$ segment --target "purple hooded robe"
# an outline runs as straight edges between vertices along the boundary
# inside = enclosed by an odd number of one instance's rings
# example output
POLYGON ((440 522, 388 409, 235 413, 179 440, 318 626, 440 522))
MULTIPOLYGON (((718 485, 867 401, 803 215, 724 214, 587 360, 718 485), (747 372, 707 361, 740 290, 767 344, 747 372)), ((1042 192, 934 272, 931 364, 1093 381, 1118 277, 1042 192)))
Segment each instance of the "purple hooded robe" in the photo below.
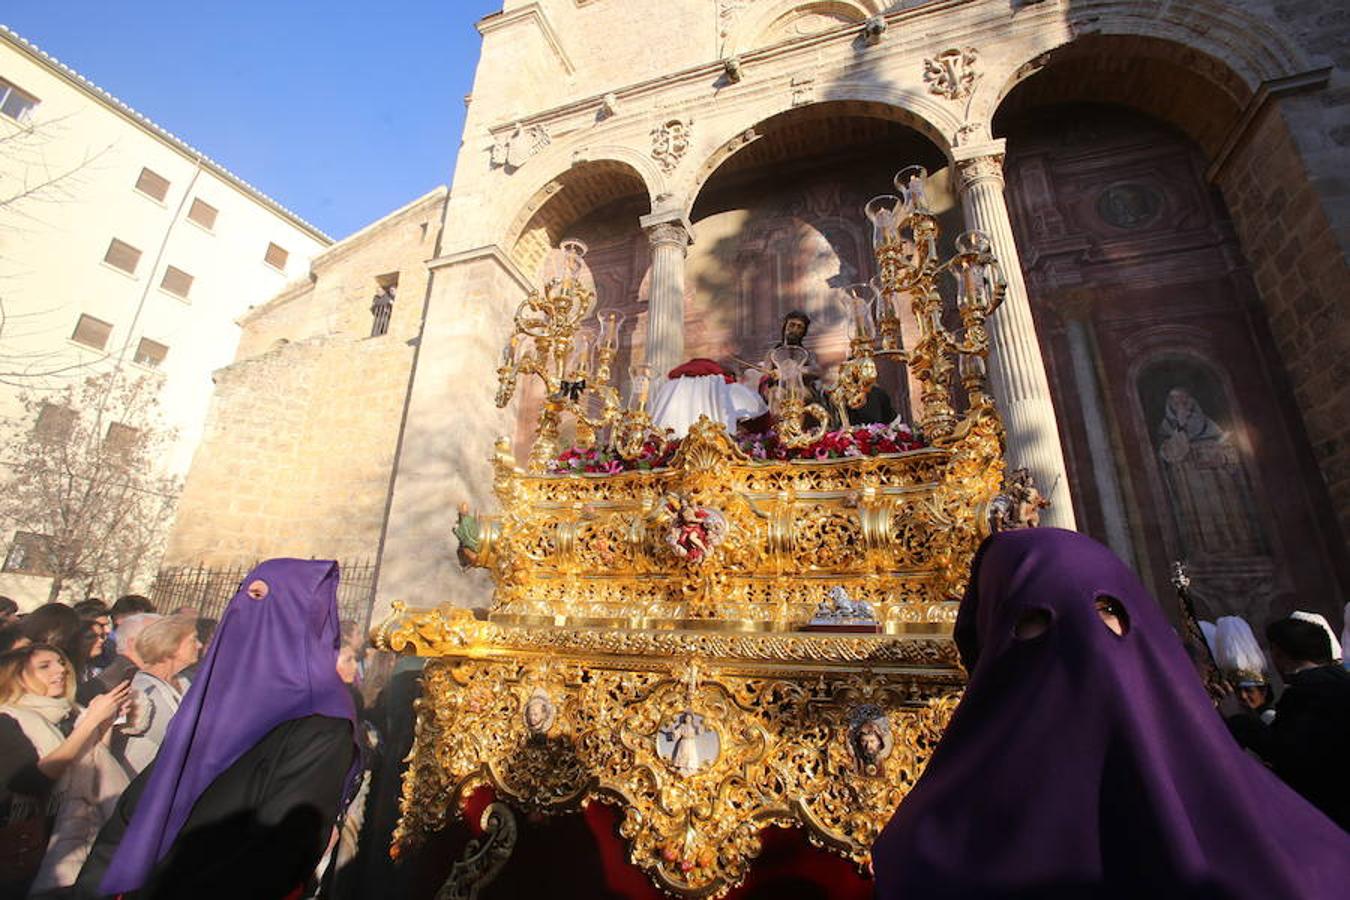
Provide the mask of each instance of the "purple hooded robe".
POLYGON ((336 596, 339 575, 336 561, 276 559, 261 563, 245 579, 227 607, 197 675, 169 725, 150 776, 124 836, 100 885, 106 894, 129 892, 142 886, 172 846, 198 798, 214 780, 275 727, 287 721, 315 715, 351 720, 355 742, 356 726, 353 699, 335 670, 340 633, 336 596), (251 598, 247 587, 260 579, 269 589, 262 599, 251 598))
POLYGON ((1239 748, 1208 699, 1178 638, 1133 573, 1102 544, 1074 532, 1045 528, 1001 533, 980 548, 954 635, 970 678, 965 694, 925 772, 877 840, 872 851, 878 898, 1240 898, 1259 900, 1350 897, 1350 837, 1239 748), (1106 627, 1094 606, 1097 597, 1112 596, 1123 606, 1128 628, 1120 637, 1106 627), (1030 609, 1049 614, 1049 628, 1037 637, 1017 638, 1013 628, 1030 609))

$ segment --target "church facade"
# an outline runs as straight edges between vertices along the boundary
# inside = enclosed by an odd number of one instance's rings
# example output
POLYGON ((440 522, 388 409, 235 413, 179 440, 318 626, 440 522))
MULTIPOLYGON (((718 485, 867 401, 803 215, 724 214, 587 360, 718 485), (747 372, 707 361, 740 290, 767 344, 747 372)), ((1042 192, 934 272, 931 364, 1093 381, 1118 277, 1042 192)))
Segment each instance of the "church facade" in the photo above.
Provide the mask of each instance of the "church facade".
MULTIPOLYGON (((493 380, 512 311, 533 284, 550 249, 567 236, 585 241, 601 307, 624 315, 617 371, 639 360, 662 372, 690 357, 760 359, 786 310, 803 309, 814 321, 807 341, 829 367, 847 352, 839 288, 873 275, 865 200, 890 190, 890 175, 910 163, 927 167, 948 232, 977 227, 989 233, 1010 277, 1009 299, 992 320, 994 388, 1008 425, 1010 463, 1029 466, 1054 503, 1043 522, 1081 529, 1107 542, 1163 594, 1170 561, 1187 560, 1203 615, 1240 613, 1258 622, 1295 605, 1333 613, 1349 584, 1344 536, 1350 526, 1350 391, 1343 374, 1350 342, 1343 316, 1350 209, 1343 174, 1350 124, 1345 23, 1316 3, 934 1, 914 3, 699 0, 653 4, 546 0, 513 3, 479 23, 484 45, 429 290, 385 529, 376 617, 392 602, 482 604, 487 586, 458 570, 449 540, 457 500, 490 506, 488 458, 497 435, 508 435, 523 453, 540 397, 524 389, 505 411, 493 407, 493 380)), ((882 372, 882 382, 905 409, 908 386, 897 372, 882 372)))

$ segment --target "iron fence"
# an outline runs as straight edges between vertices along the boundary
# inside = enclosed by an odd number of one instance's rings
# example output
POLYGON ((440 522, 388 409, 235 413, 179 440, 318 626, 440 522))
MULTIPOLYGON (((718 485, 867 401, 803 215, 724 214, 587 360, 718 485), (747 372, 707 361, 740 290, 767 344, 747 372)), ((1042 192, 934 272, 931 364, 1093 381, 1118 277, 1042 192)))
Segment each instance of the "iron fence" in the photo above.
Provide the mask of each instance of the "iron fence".
MULTIPOLYGON (((256 562, 246 566, 210 568, 204 566, 167 568, 159 571, 150 589, 150 597, 159 612, 168 613, 185 606, 197 609, 201 616, 218 619, 248 573, 256 566, 256 562)), ((368 560, 354 563, 339 563, 340 575, 338 594, 339 615, 341 619, 354 621, 364 629, 368 628, 373 599, 375 567, 373 562, 368 560)))

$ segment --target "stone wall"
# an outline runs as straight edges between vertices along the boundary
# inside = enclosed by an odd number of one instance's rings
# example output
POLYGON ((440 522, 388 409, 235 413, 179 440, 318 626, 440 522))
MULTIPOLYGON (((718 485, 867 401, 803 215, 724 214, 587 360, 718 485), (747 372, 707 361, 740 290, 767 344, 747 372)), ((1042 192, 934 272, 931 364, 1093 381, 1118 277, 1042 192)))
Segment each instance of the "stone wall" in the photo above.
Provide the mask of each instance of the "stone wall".
MULTIPOLYGON (((1218 178, 1266 309, 1268 321, 1344 535, 1350 535, 1350 322, 1345 315, 1350 272, 1324 208, 1320 181, 1310 178, 1298 155, 1280 104, 1269 107, 1253 125, 1245 142, 1232 155, 1218 178)), ((1284 102, 1299 106, 1311 101, 1302 98, 1284 102)))
MULTIPOLYGON (((1330 304, 1348 245, 1344 143, 1350 139, 1345 15, 1311 0, 1199 0, 1162 4, 1147 0, 932 0, 928 2, 680 0, 650 3, 511 2, 480 24, 484 44, 457 164, 440 260, 435 261, 425 338, 419 353, 382 568, 381 600, 481 602, 482 592, 463 593, 447 549, 427 547, 452 528, 457 495, 485 496, 487 433, 460 431, 510 426, 476 395, 489 390, 507 319, 544 248, 525 246, 529 237, 552 240, 610 202, 640 192, 621 225, 692 222, 694 248, 703 247, 696 208, 715 173, 765 152, 775 117, 813 112, 836 122, 841 113, 899 123, 927 140, 970 177, 959 181, 966 224, 1002 229, 1001 160, 994 116, 1019 85, 1061 79, 1062 97, 1030 93, 1031 107, 1054 101, 1116 102, 1143 111, 1190 134, 1215 170, 1249 261, 1296 399, 1342 526, 1350 519, 1344 399, 1328 399, 1342 338, 1334 328, 1306 320, 1330 304), (1322 301, 1274 276, 1287 268, 1262 232, 1269 215, 1261 203, 1228 196, 1263 152, 1261 192, 1276 183, 1302 215, 1303 242, 1283 254, 1322 301), (1283 144, 1265 146, 1262 103, 1282 119, 1283 144), (1059 53, 1067 49, 1092 78, 1065 77, 1059 53), (862 22, 878 14, 887 26, 878 41, 865 40, 862 22)), ((1014 458, 1056 427, 1039 387, 1009 451, 1014 458)), ((1023 380, 1045 380, 1033 333, 1019 324, 1005 342, 1023 380)), ((839 129, 785 140, 783 163, 859 142, 839 129)), ((685 288, 695 288, 701 248, 687 255, 685 288)), ((998 251, 1011 267, 1019 263, 1011 240, 998 251)), ((1064 482, 1056 501, 1070 507, 1074 485, 1064 482)), ((1026 306, 1021 298, 998 314, 1004 318, 1026 306)))
POLYGON ((218 372, 206 435, 192 464, 164 565, 231 565, 274 556, 371 559, 378 553, 396 450, 427 287, 426 260, 434 255, 446 193, 439 189, 342 242, 314 262, 312 284, 284 294, 245 317, 238 360, 218 372), (381 277, 398 275, 398 293, 386 335, 371 336, 371 299, 381 277))

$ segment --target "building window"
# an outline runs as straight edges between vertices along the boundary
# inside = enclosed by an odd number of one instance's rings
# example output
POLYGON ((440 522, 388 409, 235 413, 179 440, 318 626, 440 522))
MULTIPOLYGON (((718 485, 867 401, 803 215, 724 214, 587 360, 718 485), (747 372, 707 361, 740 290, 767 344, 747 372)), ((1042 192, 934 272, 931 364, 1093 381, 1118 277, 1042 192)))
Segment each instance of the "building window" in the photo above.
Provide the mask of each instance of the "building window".
POLYGON ((194 280, 193 276, 171 265, 166 267, 160 286, 164 290, 183 298, 187 298, 194 280))
POLYGON ((113 238, 103 260, 112 266, 133 275, 142 253, 140 250, 128 244, 113 238))
POLYGON ((27 121, 39 102, 35 97, 21 90, 7 80, 0 78, 0 114, 20 122, 27 121))
POLYGON ((72 340, 95 349, 105 349, 112 330, 113 325, 83 313, 77 322, 77 326, 72 336, 72 340))
POLYGON ((188 219, 209 230, 213 230, 218 213, 217 209, 201 200, 195 197, 188 213, 188 219))
POLYGON ((158 342, 142 337, 139 342, 133 361, 144 366, 159 367, 167 356, 168 347, 158 342))
POLYGON ((162 176, 147 168, 143 168, 135 186, 137 190, 149 196, 158 201, 163 201, 167 195, 170 182, 162 176))
POLYGON ((371 338, 387 334, 398 287, 398 275, 396 274, 381 276, 376 279, 378 290, 373 298, 371 307, 372 319, 372 325, 371 338))
POLYGON ((74 428, 76 416, 74 410, 64 406, 48 403, 42 403, 34 427, 34 434, 39 440, 49 443, 61 443, 68 439, 74 428))
POLYGON ((118 422, 114 422, 109 425, 105 440, 105 447, 111 454, 124 455, 130 453, 135 447, 141 436, 141 430, 118 422))
POLYGON ((275 268, 284 270, 288 259, 289 254, 287 250, 274 243, 269 243, 265 255, 264 261, 275 268))
POLYGON ((49 575, 51 570, 49 537, 41 534, 19 531, 15 535, 4 561, 3 571, 37 575, 49 575))

